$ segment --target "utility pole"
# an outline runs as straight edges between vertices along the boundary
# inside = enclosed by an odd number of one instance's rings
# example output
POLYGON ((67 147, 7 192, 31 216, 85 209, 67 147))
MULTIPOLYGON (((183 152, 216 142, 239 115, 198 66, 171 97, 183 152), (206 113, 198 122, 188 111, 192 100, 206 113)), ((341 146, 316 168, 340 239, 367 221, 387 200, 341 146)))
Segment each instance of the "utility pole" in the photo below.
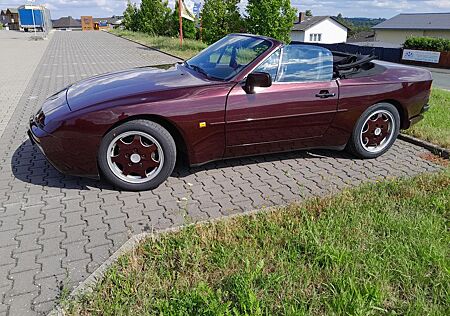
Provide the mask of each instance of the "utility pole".
POLYGON ((34 8, 33 3, 36 1, 34 0, 28 0, 31 4, 31 8, 32 18, 34 29, 34 35, 36 40, 37 36, 36 25, 34 11, 33 6, 34 8))
POLYGON ((178 0, 179 18, 179 25, 180 43, 180 47, 184 46, 183 45, 183 35, 182 18, 182 0, 178 0))

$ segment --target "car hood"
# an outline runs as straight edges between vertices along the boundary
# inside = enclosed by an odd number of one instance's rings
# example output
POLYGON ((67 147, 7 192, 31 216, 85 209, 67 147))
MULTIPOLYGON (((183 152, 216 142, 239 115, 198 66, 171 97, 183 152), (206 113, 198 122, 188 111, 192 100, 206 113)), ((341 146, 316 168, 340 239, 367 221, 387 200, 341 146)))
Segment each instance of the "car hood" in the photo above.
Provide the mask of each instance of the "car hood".
POLYGON ((149 67, 136 68, 119 72, 109 73, 83 80, 70 86, 67 92, 67 101, 71 110, 74 111, 88 107, 108 103, 112 105, 119 105, 134 104, 139 100, 152 100, 148 96, 160 91, 195 86, 210 85, 218 82, 209 80, 202 75, 190 70, 179 64, 167 69, 161 69, 149 67))

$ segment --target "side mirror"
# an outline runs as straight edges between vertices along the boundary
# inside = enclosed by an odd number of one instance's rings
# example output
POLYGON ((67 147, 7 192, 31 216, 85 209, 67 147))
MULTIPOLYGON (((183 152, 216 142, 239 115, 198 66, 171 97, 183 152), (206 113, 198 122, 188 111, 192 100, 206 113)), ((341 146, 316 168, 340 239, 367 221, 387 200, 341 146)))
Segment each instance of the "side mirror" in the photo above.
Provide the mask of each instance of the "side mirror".
POLYGON ((248 75, 243 88, 246 93, 249 94, 254 94, 255 92, 255 87, 270 87, 272 84, 272 79, 270 75, 270 74, 263 72, 253 72, 248 75))

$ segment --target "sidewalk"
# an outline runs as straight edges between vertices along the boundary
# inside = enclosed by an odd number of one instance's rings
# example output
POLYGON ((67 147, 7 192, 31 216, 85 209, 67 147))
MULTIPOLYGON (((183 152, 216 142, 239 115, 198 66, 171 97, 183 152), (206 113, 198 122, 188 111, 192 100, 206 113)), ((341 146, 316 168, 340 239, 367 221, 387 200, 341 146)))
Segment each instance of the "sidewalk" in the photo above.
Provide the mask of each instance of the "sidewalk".
POLYGON ((0 76, 0 137, 1 137, 23 93, 29 82, 31 77, 43 54, 48 44, 49 40, 42 40, 38 41, 30 40, 32 33, 25 33, 14 31, 0 31, 0 41, 1 45, 0 54, 0 58, 2 66, 2 76, 0 76))

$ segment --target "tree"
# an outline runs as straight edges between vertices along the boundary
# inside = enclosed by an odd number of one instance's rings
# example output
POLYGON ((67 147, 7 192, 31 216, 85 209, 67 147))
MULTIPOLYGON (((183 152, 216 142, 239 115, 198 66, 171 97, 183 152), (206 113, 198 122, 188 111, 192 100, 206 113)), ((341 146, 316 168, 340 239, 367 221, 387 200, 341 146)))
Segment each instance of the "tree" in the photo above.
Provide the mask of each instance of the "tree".
POLYGON ((201 12, 202 22, 202 36, 206 43, 210 44, 230 33, 241 32, 243 24, 243 21, 239 11, 238 4, 241 0, 206 0, 201 12))
POLYGON ((352 36, 358 32, 360 32, 354 26, 352 22, 343 17, 344 16, 340 13, 336 16, 336 20, 347 27, 348 29, 348 35, 351 36, 352 36))
POLYGON ((170 19, 171 10, 168 6, 168 0, 142 0, 139 12, 140 27, 140 31, 153 35, 168 35, 170 32, 170 28, 167 27, 170 19))
POLYGON ((139 10, 134 2, 133 4, 128 0, 127 6, 124 12, 123 24, 125 28, 126 29, 132 31, 138 31, 139 29, 139 10))
MULTIPOLYGON (((183 37, 189 39, 195 39, 196 37, 196 31, 195 22, 187 19, 183 18, 183 37)), ((171 36, 179 36, 179 10, 178 1, 176 1, 175 8, 173 12, 172 11, 171 22, 171 36)))
POLYGON ((285 42, 290 42, 290 33, 293 26, 297 10, 291 6, 291 0, 248 0, 248 4, 246 10, 248 16, 246 20, 247 31, 251 33, 272 37, 285 42))
POLYGON ((313 15, 312 10, 306 10, 305 15, 308 17, 313 17, 313 15))

